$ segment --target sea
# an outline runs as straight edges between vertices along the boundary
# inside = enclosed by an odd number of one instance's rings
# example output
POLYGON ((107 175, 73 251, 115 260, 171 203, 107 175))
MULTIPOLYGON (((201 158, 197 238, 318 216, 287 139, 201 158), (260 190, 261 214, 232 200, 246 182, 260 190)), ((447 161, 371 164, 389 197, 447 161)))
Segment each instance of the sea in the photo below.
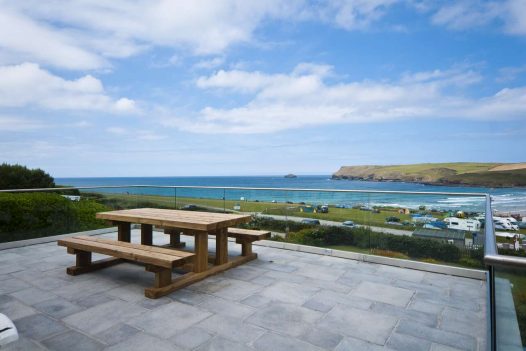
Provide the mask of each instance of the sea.
POLYGON ((174 197, 211 198, 244 201, 286 202, 351 206, 362 204, 366 206, 389 206, 409 208, 417 208, 421 206, 443 210, 458 210, 474 212, 484 212, 485 199, 475 193, 490 193, 493 209, 503 213, 517 213, 526 215, 526 188, 496 188, 453 186, 441 186, 401 182, 380 182, 349 180, 335 180, 327 175, 308 175, 295 178, 286 178, 282 176, 232 176, 160 177, 111 177, 77 178, 55 178, 57 184, 78 187, 93 187, 89 191, 115 193, 160 195, 174 197), (357 193, 314 191, 286 191, 282 188, 355 190, 368 191, 398 191, 444 193, 467 193, 464 195, 423 194, 419 195, 375 193, 357 193), (242 190, 224 189, 225 187, 273 188, 270 190, 242 190), (184 188, 186 187, 201 186, 220 187, 221 189, 184 188), (95 188, 101 186, 123 186, 119 188, 95 188), (129 185, 147 185, 148 187, 133 188, 129 185), (177 186, 180 188, 161 188, 164 186, 177 186))

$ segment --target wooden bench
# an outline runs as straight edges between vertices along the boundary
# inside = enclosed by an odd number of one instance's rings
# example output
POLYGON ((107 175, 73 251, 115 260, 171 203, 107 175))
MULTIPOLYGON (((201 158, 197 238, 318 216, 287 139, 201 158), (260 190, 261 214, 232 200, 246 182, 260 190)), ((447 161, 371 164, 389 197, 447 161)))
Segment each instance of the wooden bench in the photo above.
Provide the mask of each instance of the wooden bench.
POLYGON ((79 236, 63 239, 58 241, 58 245, 67 247, 68 253, 76 255, 76 265, 67 268, 67 274, 72 275, 76 275, 108 267, 124 261, 131 261, 145 264, 147 271, 155 273, 155 280, 154 287, 145 289, 145 294, 147 297, 156 298, 163 295, 158 292, 170 291, 165 288, 172 284, 172 268, 181 266, 194 258, 195 254, 177 250, 157 247, 107 239, 84 236, 79 236), (112 258, 92 262, 92 252, 112 256, 112 258))
MULTIPOLYGON (((242 256, 252 256, 252 243, 255 241, 269 239, 271 234, 270 231, 260 230, 256 230, 237 228, 229 227, 227 233, 228 237, 232 237, 236 239, 236 243, 241 244, 242 248, 242 256)), ((184 230, 167 228, 160 227, 160 229, 164 229, 164 233, 170 236, 170 246, 175 247, 184 247, 185 243, 180 241, 180 234, 188 235, 192 235, 192 232, 184 230)))
POLYGON ((239 228, 232 228, 228 227, 228 236, 236 239, 236 243, 241 244, 242 248, 242 256, 248 256, 252 255, 252 243, 255 241, 269 239, 271 234, 270 231, 258 230, 245 229, 239 228))

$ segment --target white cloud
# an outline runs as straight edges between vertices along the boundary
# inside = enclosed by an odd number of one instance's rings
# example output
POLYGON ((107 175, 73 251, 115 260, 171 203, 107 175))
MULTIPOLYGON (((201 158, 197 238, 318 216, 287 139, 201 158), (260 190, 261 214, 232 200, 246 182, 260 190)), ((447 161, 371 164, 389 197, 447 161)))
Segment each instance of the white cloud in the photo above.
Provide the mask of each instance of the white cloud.
POLYGON ((126 98, 115 100, 107 95, 101 82, 89 74, 75 80, 67 80, 55 75, 33 63, 24 63, 19 65, 7 66, 0 66, 0 107, 14 107, 35 106, 50 109, 83 110, 101 110, 111 112, 132 112, 136 110, 134 101, 126 98))
POLYGON ((24 132, 36 130, 46 128, 46 124, 36 120, 28 118, 16 116, 7 115, 0 115, 0 132, 24 132))
POLYGON ((364 29, 368 27, 374 22, 381 18, 389 7, 401 1, 399 0, 330 0, 325 3, 325 6, 313 6, 306 12, 316 12, 317 17, 323 20, 334 24, 339 27, 349 30, 364 29))
POLYGON ((225 62, 225 58, 223 57, 218 56, 210 59, 198 61, 193 67, 199 69, 212 69, 220 66, 225 62))
POLYGON ((461 30, 488 25, 492 23, 497 23, 501 25, 504 32, 517 35, 526 35, 526 0, 520 0, 488 1, 478 0, 461 0, 453 2, 446 2, 446 5, 435 7, 435 12, 432 16, 432 23, 438 25, 442 25, 454 30, 461 30))
POLYGON ((250 42, 254 31, 261 22, 268 18, 276 19, 290 17, 303 2, 299 0, 295 1, 274 0, 255 2, 240 0, 212 0, 196 2, 186 1, 157 0, 117 1, 103 2, 92 0, 76 2, 28 0, 29 1, 4 2, 0 3, 0 44, 4 52, 1 58, 4 64, 25 61, 33 61, 70 69, 93 69, 108 66, 108 58, 131 56, 152 46, 156 46, 177 49, 186 48, 195 54, 210 54, 221 53, 232 44, 250 42))
POLYGON ((196 82, 199 87, 205 89, 217 89, 252 95, 252 99, 248 103, 231 108, 205 107, 195 118, 170 117, 163 120, 164 125, 198 133, 266 133, 309 126, 342 123, 364 123, 413 118, 453 118, 498 120, 523 118, 526 114, 526 88, 504 89, 494 95, 475 99, 463 95, 463 87, 479 82, 482 78, 478 73, 467 69, 454 68, 450 70, 439 70, 403 75, 400 80, 391 82, 361 81, 328 84, 325 79, 331 72, 331 67, 301 64, 289 74, 267 74, 259 72, 236 71, 220 71, 208 77, 202 77, 196 82))

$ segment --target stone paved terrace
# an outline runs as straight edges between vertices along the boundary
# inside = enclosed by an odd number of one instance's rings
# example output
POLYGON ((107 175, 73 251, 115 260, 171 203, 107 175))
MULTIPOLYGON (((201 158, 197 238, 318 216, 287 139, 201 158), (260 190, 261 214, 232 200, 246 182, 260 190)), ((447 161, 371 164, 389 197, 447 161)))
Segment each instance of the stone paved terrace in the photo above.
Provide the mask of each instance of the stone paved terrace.
MULTIPOLYGON (((14 320, 21 337, 9 350, 169 350, 260 350, 264 351, 365 350, 483 350, 485 346, 486 315, 485 310, 486 284, 481 281, 320 255, 256 246, 259 259, 156 300, 144 298, 143 288, 152 284, 153 274, 136 265, 124 264, 71 278, 65 274, 66 266, 74 264, 74 256, 66 254, 66 248, 48 243, 0 251, 0 311, 14 320)), ((168 240, 163 234, 155 233, 155 243, 168 240)), ((232 251, 240 251, 234 243, 230 243, 232 251)), ((138 231, 134 230, 133 235, 137 241, 138 231)))

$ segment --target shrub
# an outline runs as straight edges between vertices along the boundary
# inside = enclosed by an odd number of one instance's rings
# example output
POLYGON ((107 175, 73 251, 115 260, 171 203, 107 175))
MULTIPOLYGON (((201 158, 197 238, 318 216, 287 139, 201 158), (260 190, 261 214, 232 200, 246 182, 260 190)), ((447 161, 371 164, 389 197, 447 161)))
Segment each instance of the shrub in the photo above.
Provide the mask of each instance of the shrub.
POLYGON ((6 163, 0 164, 0 189, 20 189, 43 188, 51 188, 55 187, 54 179, 47 173, 40 169, 28 169, 27 167, 19 165, 10 165, 6 163))
POLYGON ((106 206, 90 200, 72 201, 54 193, 0 193, 0 242, 26 239, 100 228, 105 227, 105 221, 95 219, 95 213, 107 210, 106 206))
MULTIPOLYGON (((396 252, 401 256, 419 259, 431 259, 446 262, 458 262, 462 255, 462 251, 456 246, 428 239, 409 237, 411 236, 402 236, 373 232, 368 227, 349 228, 338 226, 307 226, 300 223, 289 222, 257 217, 249 226, 254 228, 281 231, 288 225, 292 228, 292 223, 300 228, 289 233, 288 238, 279 240, 290 242, 314 246, 327 246, 348 245, 362 248, 396 252)), ((480 253, 473 254, 477 257, 480 253)))

